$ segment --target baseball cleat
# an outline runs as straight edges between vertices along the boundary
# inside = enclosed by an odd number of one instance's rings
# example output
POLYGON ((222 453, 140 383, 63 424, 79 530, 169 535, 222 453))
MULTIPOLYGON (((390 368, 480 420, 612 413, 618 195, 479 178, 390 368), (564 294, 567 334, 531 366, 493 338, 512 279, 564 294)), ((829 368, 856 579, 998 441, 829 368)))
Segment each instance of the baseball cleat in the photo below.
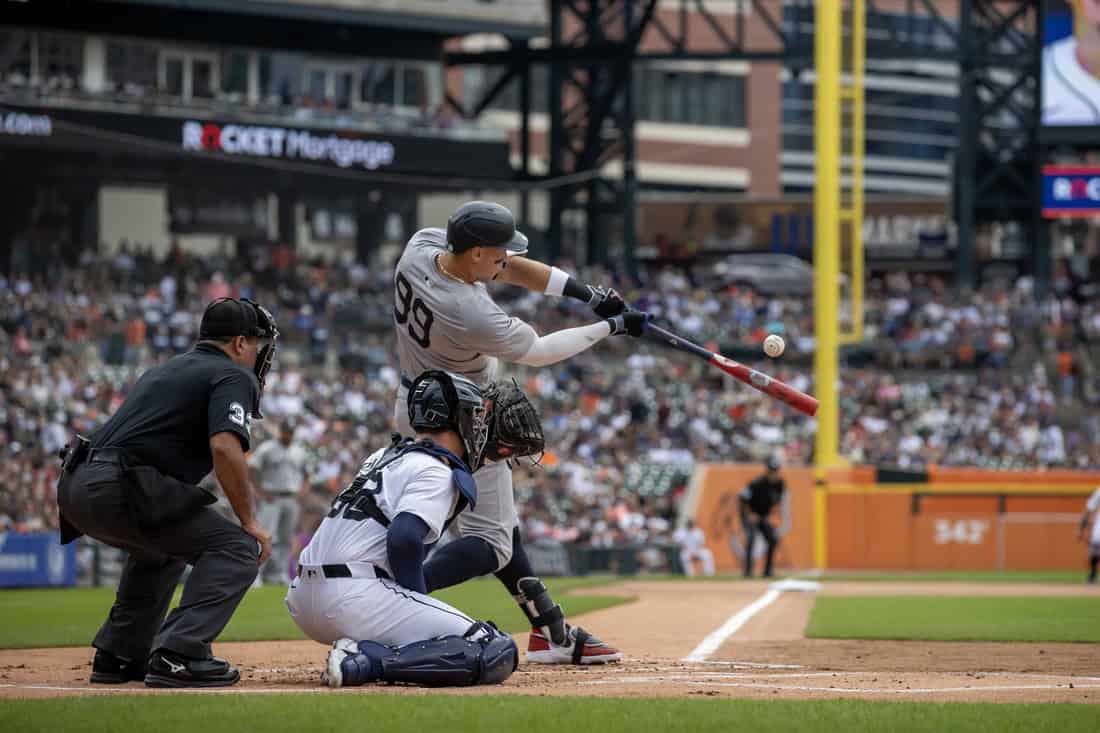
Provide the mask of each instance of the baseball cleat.
POLYGON ((197 688, 230 686, 236 684, 240 678, 239 671, 226 660, 215 657, 200 659, 187 658, 165 650, 159 650, 152 655, 144 681, 147 687, 172 688, 197 688))
POLYGON ((335 642, 327 657, 326 668, 322 671, 321 680, 323 685, 333 688, 343 687, 343 676, 341 666, 343 662, 348 656, 359 654, 359 646, 357 642, 349 638, 341 638, 335 642))
POLYGON ((554 644, 540 629, 531 629, 526 659, 528 663, 541 664, 570 664, 587 665, 619 662, 622 658, 621 651, 603 642, 582 629, 566 625, 567 636, 571 643, 559 646, 554 644))
POLYGON ((145 662, 137 663, 124 660, 108 652, 101 650, 97 650, 94 658, 90 682, 97 684, 124 684, 128 682, 144 680, 147 672, 147 666, 145 662))

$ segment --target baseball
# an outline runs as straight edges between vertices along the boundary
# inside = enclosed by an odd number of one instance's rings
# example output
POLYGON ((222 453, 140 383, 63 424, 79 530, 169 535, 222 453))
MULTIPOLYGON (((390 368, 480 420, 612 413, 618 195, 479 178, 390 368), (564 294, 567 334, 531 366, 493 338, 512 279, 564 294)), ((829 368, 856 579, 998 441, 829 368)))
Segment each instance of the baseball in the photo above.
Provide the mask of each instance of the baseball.
POLYGON ((774 358, 778 357, 785 351, 785 343, 783 338, 775 334, 772 334, 767 336, 763 342, 763 350, 769 357, 774 358))

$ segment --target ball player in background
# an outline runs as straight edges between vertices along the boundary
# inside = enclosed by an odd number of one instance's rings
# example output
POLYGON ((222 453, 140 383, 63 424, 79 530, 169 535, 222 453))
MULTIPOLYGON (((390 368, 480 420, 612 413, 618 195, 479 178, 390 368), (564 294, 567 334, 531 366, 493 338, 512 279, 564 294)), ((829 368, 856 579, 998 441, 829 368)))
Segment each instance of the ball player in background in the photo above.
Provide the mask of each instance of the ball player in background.
POLYGON ((763 577, 772 577, 774 553, 778 543, 775 527, 771 523, 769 516, 776 505, 782 502, 785 515, 790 513, 785 488, 785 483, 780 474, 780 463, 775 457, 769 457, 766 462, 766 473, 750 482, 740 495, 741 515, 745 533, 744 578, 752 577, 754 544, 758 531, 763 537, 767 546, 763 577))
POLYGON ((701 563, 704 575, 709 577, 715 574, 713 554, 706 544, 706 537, 702 528, 696 526, 693 520, 689 519, 684 527, 679 528, 674 535, 674 541, 679 545, 681 565, 686 576, 691 577, 696 576, 694 563, 697 559, 701 563))
POLYGON ((334 643, 321 681, 334 688, 380 681, 437 685, 498 684, 512 674, 519 660, 515 641, 489 623, 478 622, 453 607, 427 596, 423 564, 426 550, 467 506, 474 508, 479 499, 472 474, 484 461, 539 453, 543 448, 541 425, 534 408, 515 384, 492 385, 484 392, 466 378, 440 371, 428 371, 416 378, 405 407, 416 438, 399 438, 367 459, 350 485, 340 494, 300 558, 299 575, 287 593, 287 606, 294 620, 307 636, 322 643, 334 643))
MULTIPOLYGON (((403 405, 413 376, 434 369, 456 372, 483 386, 495 379, 499 360, 539 367, 561 362, 591 347, 610 335, 642 336, 649 316, 627 309, 622 298, 613 290, 582 284, 560 269, 526 258, 527 238, 516 230, 511 211, 496 203, 472 201, 456 209, 445 229, 425 228, 412 235, 396 267, 394 320, 402 384, 398 391, 396 423, 401 434, 412 434, 403 405), (552 296, 568 296, 588 304, 601 321, 540 336, 530 325, 505 313, 493 300, 484 284, 493 281, 507 283, 552 296)), ((584 631, 567 625, 562 610, 535 575, 522 544, 514 501, 511 469, 506 461, 485 466, 474 473, 478 489, 478 504, 460 515, 455 523, 458 539, 439 548, 423 569, 428 593, 493 572, 517 601, 532 625, 527 654, 527 662, 588 664, 618 661, 622 653, 584 631)))
POLYGON ((1043 80, 1042 123, 1049 125, 1100 125, 1100 0, 1072 0, 1073 16, 1073 34, 1048 45, 1044 50, 1042 65, 1043 80))
POLYGON ((1089 543, 1089 570, 1088 583, 1096 583, 1098 567, 1100 563, 1100 488, 1097 488, 1091 495, 1087 502, 1086 507, 1081 519, 1078 536, 1083 539, 1091 517, 1092 527, 1089 543))

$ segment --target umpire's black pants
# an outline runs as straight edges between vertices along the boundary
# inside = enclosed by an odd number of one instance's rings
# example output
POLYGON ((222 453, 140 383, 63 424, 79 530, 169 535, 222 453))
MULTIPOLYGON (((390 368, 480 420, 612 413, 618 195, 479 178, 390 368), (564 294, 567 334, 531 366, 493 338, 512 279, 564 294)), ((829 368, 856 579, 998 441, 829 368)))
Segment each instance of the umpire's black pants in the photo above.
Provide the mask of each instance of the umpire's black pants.
POLYGON ((773 573, 773 558, 777 543, 777 539, 774 528, 766 517, 757 517, 747 516, 743 519, 745 532, 744 577, 751 577, 753 566, 753 549, 757 531, 763 536, 767 545, 766 558, 764 572, 764 577, 771 577, 773 573))
POLYGON ((125 660, 145 661, 153 650, 165 649, 190 658, 208 658, 211 654, 210 644, 222 631, 258 573, 258 543, 254 538, 207 506, 182 521, 150 530, 137 527, 126 505, 120 465, 98 462, 81 464, 60 481, 57 501, 66 520, 88 536, 129 552, 110 614, 94 639, 93 646, 125 660), (187 563, 193 566, 178 607, 164 620, 172 596, 187 563))

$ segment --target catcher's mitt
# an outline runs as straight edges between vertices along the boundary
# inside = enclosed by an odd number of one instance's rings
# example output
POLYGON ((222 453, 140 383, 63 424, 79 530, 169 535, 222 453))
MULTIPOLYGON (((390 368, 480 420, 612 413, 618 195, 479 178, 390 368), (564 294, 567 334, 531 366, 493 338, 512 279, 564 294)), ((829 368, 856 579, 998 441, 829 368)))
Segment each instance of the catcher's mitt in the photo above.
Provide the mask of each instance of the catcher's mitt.
POLYGON ((486 459, 497 461, 542 454, 545 444, 544 436, 538 412, 515 381, 506 382, 502 381, 492 383, 487 389, 485 395, 492 405, 489 421, 489 432, 484 454, 486 459))

